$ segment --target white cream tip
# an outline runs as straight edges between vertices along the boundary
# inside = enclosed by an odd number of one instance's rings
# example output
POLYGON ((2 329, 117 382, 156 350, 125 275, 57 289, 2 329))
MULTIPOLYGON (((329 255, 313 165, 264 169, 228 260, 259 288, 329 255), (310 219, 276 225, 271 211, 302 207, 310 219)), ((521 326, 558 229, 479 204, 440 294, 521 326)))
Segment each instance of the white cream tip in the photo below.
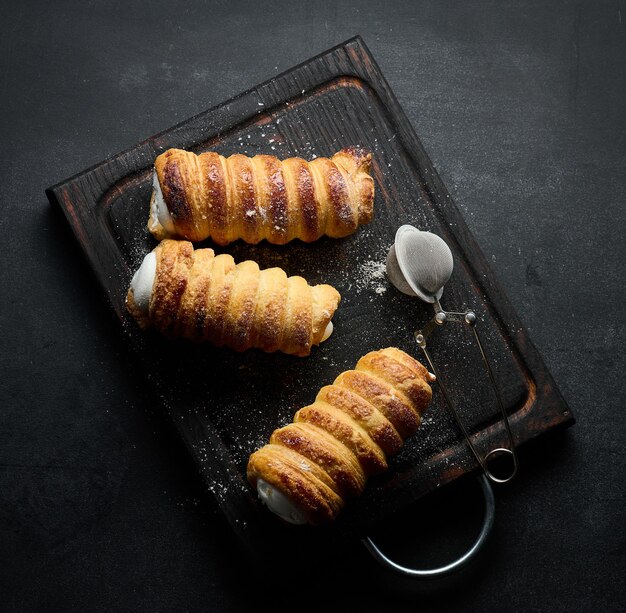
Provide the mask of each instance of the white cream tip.
POLYGON ((327 325, 321 340, 320 342, 324 342, 325 341, 332 335, 334 328, 332 321, 330 321, 327 325))
POLYGON ((131 286, 135 303, 144 313, 148 314, 149 310, 149 305, 155 278, 157 263, 156 255, 153 250, 145 256, 141 265, 134 275, 131 282, 131 286))
POLYGON ((273 513, 289 523, 297 525, 303 525, 308 523, 302 510, 296 505, 283 493, 262 479, 258 479, 257 484, 257 491, 260 499, 273 513))
POLYGON ((158 226, 160 224, 164 231, 171 235, 175 234, 175 225, 163 196, 160 184, 156 170, 153 172, 153 190, 151 198, 150 219, 150 228, 154 231, 158 226))

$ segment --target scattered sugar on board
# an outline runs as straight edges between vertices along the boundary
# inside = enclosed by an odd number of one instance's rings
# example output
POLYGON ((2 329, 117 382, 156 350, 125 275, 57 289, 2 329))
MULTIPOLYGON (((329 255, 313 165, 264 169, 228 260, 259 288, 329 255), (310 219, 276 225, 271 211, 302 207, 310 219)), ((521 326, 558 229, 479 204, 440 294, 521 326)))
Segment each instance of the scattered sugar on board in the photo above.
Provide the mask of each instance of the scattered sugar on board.
POLYGON ((388 287, 386 273, 386 266, 384 261, 368 260, 360 265, 358 269, 356 278, 354 282, 357 291, 359 292, 365 289, 372 289, 375 293, 380 295, 386 292, 388 287))

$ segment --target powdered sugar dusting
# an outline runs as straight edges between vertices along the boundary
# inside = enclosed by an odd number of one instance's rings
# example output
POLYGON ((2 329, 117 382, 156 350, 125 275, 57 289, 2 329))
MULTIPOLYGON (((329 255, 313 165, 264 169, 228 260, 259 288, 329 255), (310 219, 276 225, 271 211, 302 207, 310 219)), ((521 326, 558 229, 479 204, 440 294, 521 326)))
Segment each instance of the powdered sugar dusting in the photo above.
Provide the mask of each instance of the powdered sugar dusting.
POLYGON ((386 265, 384 261, 369 260, 362 263, 359 267, 357 277, 355 281, 357 291, 361 291, 364 289, 370 289, 380 295, 386 292, 388 286, 386 272, 386 265))

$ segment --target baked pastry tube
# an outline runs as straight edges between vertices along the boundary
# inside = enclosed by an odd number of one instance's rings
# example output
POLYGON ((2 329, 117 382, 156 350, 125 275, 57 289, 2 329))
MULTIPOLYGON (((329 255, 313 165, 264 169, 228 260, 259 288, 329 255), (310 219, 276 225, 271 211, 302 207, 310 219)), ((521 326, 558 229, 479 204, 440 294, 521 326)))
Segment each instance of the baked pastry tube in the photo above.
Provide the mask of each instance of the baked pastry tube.
POLYGON ((362 493, 368 476, 387 470, 387 457, 398 452, 406 439, 418 428, 423 413, 431 401, 432 392, 429 384, 435 377, 420 363, 396 347, 370 352, 359 360, 355 369, 341 373, 331 385, 321 388, 314 403, 299 410, 290 424, 273 432, 269 444, 251 454, 247 467, 247 477, 263 502, 276 514, 292 524, 321 524, 333 521, 349 499, 362 493))
POLYGON ((126 299, 127 308, 142 329, 155 328, 170 338, 184 338, 194 341, 206 341, 218 346, 227 346, 239 352, 253 347, 268 352, 280 351, 299 356, 309 355, 312 347, 325 340, 332 331, 332 318, 340 300, 340 294, 330 285, 310 286, 301 276, 288 277, 280 267, 261 270, 254 261, 246 261, 236 264, 231 256, 226 254, 216 255, 211 248, 194 250, 192 243, 186 241, 164 240, 147 256, 133 278, 126 299))
POLYGON ((352 147, 340 151, 330 158, 317 158, 309 162, 297 157, 282 160, 270 155, 245 156, 237 153, 226 158, 214 152, 197 154, 179 149, 171 149, 156 157, 148 229, 158 241, 167 238, 183 238, 194 242, 210 238, 221 246, 239 239, 255 244, 264 239, 273 244, 284 244, 296 238, 306 242, 314 241, 325 235, 336 238, 347 236, 355 231, 359 225, 369 222, 373 216, 374 182, 370 175, 371 155, 360 148, 352 147))

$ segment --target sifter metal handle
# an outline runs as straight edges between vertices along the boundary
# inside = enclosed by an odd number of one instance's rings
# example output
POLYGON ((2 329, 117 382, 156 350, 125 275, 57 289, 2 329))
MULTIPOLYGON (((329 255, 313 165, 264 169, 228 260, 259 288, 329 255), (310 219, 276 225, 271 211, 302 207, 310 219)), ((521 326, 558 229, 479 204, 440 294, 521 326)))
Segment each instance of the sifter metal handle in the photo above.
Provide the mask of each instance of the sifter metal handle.
POLYGON ((476 327, 477 319, 473 310, 462 313, 444 311, 439 302, 435 301, 435 316, 423 331, 418 329, 415 334, 415 340, 423 352, 442 392, 444 399, 475 458, 485 474, 494 483, 505 483, 513 479, 518 469, 518 463, 514 440, 505 408, 488 358, 476 327), (472 441, 469 433, 465 427, 456 408, 449 395, 447 389, 427 348, 427 339, 434 329, 447 323, 449 321, 463 322, 471 328, 482 358, 504 422, 509 442, 509 448, 500 447, 490 450, 483 458, 477 451, 472 441), (493 474, 489 466, 490 460, 503 455, 509 455, 512 461, 512 470, 510 474, 503 478, 493 474))
POLYGON ((477 477, 482 489, 485 503, 485 510, 482 527, 478 536, 474 543, 462 556, 450 563, 437 568, 427 569, 416 569, 404 566, 394 561, 381 550, 369 536, 362 539, 364 545, 376 561, 396 573, 411 579, 439 579, 453 574, 464 568, 475 558, 485 545, 494 525, 495 509, 495 503, 493 491, 489 482, 485 475, 477 477))

